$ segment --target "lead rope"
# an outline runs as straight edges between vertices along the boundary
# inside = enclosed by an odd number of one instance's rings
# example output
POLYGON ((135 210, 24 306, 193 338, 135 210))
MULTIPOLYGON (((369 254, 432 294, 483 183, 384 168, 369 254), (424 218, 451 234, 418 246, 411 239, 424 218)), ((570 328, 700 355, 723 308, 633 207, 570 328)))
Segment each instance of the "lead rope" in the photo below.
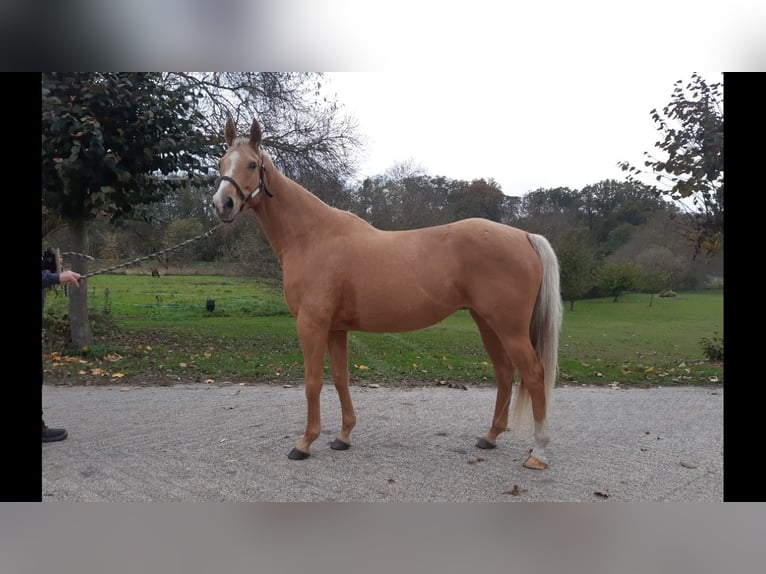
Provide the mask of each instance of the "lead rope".
MULTIPOLYGON (((142 261, 170 252, 178 250, 194 241, 207 237, 224 224, 220 223, 203 234, 184 241, 178 244, 127 262, 81 275, 82 279, 110 272, 121 268, 130 266, 142 261)), ((91 260, 95 260, 93 257, 75 252, 66 252, 61 255, 70 255, 85 258, 91 260)))

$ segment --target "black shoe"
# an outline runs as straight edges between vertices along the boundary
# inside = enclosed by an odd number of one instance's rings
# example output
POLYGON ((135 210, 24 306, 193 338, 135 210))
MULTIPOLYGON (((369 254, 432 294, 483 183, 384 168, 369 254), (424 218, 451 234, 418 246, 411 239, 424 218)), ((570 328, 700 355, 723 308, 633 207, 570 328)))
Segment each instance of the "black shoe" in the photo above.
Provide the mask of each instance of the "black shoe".
POLYGON ((46 426, 42 426, 42 442, 51 442, 60 441, 66 439, 68 435, 67 431, 63 429, 50 428, 46 426))

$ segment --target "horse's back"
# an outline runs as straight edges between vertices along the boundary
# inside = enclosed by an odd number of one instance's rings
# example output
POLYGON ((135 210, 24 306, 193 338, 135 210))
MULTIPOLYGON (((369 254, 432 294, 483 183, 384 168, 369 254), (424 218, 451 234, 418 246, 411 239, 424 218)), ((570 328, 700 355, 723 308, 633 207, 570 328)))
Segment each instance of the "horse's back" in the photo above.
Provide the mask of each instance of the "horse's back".
POLYGON ((540 261, 530 241, 528 232, 508 225, 481 218, 471 218, 432 228, 438 232, 430 240, 429 248, 439 252, 459 263, 460 267, 459 271, 461 278, 470 279, 480 275, 484 281, 495 279, 503 281, 512 276, 519 280, 529 277, 533 282, 537 280, 540 273, 540 261))

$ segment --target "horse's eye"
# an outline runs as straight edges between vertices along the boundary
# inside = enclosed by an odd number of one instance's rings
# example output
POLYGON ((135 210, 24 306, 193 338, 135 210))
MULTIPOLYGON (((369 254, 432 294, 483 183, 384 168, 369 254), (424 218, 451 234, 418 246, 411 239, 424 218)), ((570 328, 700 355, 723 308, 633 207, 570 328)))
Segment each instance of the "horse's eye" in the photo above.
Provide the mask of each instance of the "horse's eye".
POLYGON ((254 160, 253 162, 250 162, 249 167, 251 170, 255 170, 257 168, 257 164, 254 160))

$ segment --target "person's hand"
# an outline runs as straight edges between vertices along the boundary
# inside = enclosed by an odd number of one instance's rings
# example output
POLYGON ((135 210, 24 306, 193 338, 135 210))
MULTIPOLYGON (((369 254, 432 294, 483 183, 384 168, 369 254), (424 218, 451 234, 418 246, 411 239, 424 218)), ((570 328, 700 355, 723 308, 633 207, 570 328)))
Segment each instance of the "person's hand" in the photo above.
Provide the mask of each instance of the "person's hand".
POLYGON ((81 276, 79 273, 72 271, 62 271, 59 275, 59 280, 60 284, 70 284, 80 287, 80 282, 81 276))

